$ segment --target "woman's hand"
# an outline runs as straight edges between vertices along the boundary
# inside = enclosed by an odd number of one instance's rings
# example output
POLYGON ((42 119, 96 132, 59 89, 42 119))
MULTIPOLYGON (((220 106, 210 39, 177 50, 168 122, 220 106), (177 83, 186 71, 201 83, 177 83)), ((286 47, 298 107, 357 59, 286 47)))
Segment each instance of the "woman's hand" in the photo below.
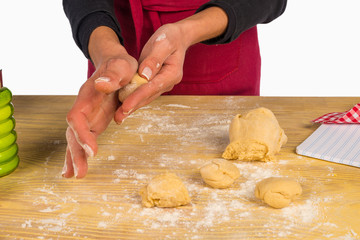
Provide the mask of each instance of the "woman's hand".
POLYGON ((182 77, 185 53, 188 47, 183 40, 183 34, 180 27, 175 24, 167 24, 159 28, 152 36, 145 45, 142 51, 139 61, 140 65, 138 71, 140 75, 148 80, 149 82, 140 87, 126 99, 116 113, 115 118, 116 121, 120 122, 137 109, 151 102, 163 93, 171 90, 175 85, 181 81, 182 77))
POLYGON ((227 24, 227 16, 221 8, 212 7, 176 23, 164 25, 156 31, 143 48, 139 61, 140 67, 135 59, 129 56, 116 35, 109 27, 99 27, 94 30, 89 39, 89 54, 96 68, 94 75, 86 81, 81 88, 73 107, 67 115, 68 127, 66 134, 68 144, 67 146, 63 176, 70 177, 74 175, 78 178, 84 177, 87 172, 87 157, 97 154, 97 146, 96 139, 107 127, 113 117, 117 123, 121 123, 130 113, 154 100, 163 93, 172 89, 182 78, 185 53, 189 46, 198 42, 218 36, 225 31, 227 24), (119 106, 117 90, 129 83, 137 70, 141 76, 148 78, 149 82, 141 86, 133 93, 119 106))
POLYGON ((67 116, 68 127, 66 132, 67 146, 64 167, 62 173, 63 177, 73 177, 81 178, 86 175, 88 166, 87 163, 87 158, 97 155, 97 137, 107 128, 120 104, 118 98, 118 89, 127 84, 136 72, 138 65, 136 60, 128 54, 118 41, 116 35, 114 36, 110 29, 104 28, 100 28, 95 30, 90 39, 89 50, 97 70, 82 86, 73 106, 67 116))
POLYGON ((67 116, 68 127, 66 133, 67 145, 65 163, 62 174, 65 177, 72 177, 74 174, 76 178, 81 178, 85 176, 87 172, 87 158, 94 156, 97 152, 97 145, 96 140, 99 135, 105 130, 112 119, 119 104, 116 93, 112 93, 108 94, 100 92, 95 89, 95 80, 99 74, 95 74, 85 82, 81 88, 74 104, 67 116))
POLYGON ((151 37, 145 45, 140 56, 138 73, 143 77, 147 78, 149 82, 141 86, 133 93, 126 98, 122 105, 117 111, 115 115, 115 120, 120 123, 131 113, 137 109, 149 103, 158 97, 163 93, 169 91, 177 84, 181 81, 183 74, 183 65, 187 49, 192 45, 199 42, 219 36, 226 30, 228 20, 226 13, 221 9, 217 7, 211 7, 178 22, 164 25, 157 30, 151 37))

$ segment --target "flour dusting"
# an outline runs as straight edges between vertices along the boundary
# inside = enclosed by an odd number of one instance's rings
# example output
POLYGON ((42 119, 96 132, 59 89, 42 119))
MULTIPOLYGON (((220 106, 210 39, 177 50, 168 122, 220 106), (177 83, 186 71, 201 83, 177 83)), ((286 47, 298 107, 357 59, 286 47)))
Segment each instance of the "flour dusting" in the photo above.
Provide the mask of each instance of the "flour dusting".
MULTIPOLYGON (((186 105, 178 104, 168 104, 166 105, 165 106, 165 107, 169 107, 180 108, 187 108, 188 109, 193 107, 191 107, 186 105)), ((196 107, 195 107, 193 108, 198 108, 196 107)))
MULTIPOLYGON (((140 121, 135 129, 131 121, 116 127, 113 133, 114 139, 103 140, 110 150, 105 157, 90 159, 90 177, 83 180, 65 180, 58 176, 53 178, 51 167, 56 152, 52 151, 44 160, 44 165, 50 168, 44 170, 44 183, 36 186, 32 192, 25 192, 24 196, 34 196, 34 201, 29 204, 35 211, 28 217, 17 223, 21 231, 33 230, 39 234, 38 239, 56 239, 61 234, 74 239, 95 238, 94 228, 100 233, 113 233, 122 230, 125 234, 149 238, 156 235, 153 239, 206 239, 215 238, 220 234, 225 239, 281 239, 303 239, 302 229, 310 229, 318 234, 318 239, 360 239, 356 229, 345 229, 325 218, 327 209, 321 206, 332 204, 342 196, 331 196, 317 195, 311 185, 316 179, 309 180, 303 177, 296 179, 302 184, 307 185, 306 194, 283 209, 273 209, 254 197, 254 190, 257 182, 269 177, 280 177, 284 175, 280 169, 292 164, 290 159, 281 159, 275 163, 233 161, 235 166, 239 169, 241 176, 229 189, 214 189, 206 185, 201 179, 198 168, 208 161, 221 157, 222 152, 228 144, 228 127, 235 111, 243 109, 246 100, 234 97, 228 97, 222 102, 226 110, 211 109, 206 113, 199 113, 189 121, 184 121, 190 109, 198 109, 202 107, 194 107, 180 104, 148 105, 130 115, 129 119, 140 121), (141 204, 141 199, 138 192, 154 176, 165 171, 175 172, 183 180, 191 198, 191 204, 178 208, 144 208, 141 204), (137 144, 136 152, 128 152, 126 146, 116 145, 123 133, 135 136, 130 144, 137 144), (151 140, 163 137, 167 139, 161 146, 153 146, 151 140), (342 232, 340 237, 327 229, 335 229, 342 232), (95 178, 104 172, 105 178, 95 178), (156 157, 148 162, 149 155, 156 157), (227 236, 235 229, 239 231, 227 236)), ((325 167, 328 177, 336 177, 336 169, 333 167, 325 167)), ((297 155, 296 160, 307 159, 297 155)), ((60 140, 53 145, 63 144, 60 140)), ((193 101, 199 100, 195 96, 193 101)))

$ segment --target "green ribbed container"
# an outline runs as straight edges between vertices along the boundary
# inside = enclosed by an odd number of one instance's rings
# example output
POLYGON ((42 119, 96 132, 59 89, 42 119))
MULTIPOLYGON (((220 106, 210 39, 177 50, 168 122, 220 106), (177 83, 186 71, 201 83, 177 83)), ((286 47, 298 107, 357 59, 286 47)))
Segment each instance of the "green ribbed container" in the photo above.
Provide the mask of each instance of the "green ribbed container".
POLYGON ((14 108, 12 102, 11 103, 12 98, 12 94, 10 90, 3 86, 0 90, 0 177, 6 176, 12 172, 16 169, 19 163, 18 150, 18 146, 16 142, 17 138, 16 130, 14 130, 15 126, 15 119, 13 118, 14 108))

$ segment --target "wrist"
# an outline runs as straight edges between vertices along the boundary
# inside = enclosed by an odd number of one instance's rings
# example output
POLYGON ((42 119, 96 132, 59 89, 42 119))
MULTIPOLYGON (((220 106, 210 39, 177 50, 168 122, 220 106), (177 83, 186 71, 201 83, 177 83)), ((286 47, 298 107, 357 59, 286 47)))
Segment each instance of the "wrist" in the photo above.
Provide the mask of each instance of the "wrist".
POLYGON ((211 7, 202 11, 180 21, 176 23, 179 27, 184 37, 184 42, 188 47, 199 42, 200 42, 217 37, 223 34, 227 27, 228 21, 228 17, 224 10, 218 7, 211 7))
POLYGON ((88 47, 90 57, 96 68, 102 63, 109 59, 120 55, 127 54, 126 50, 121 44, 115 32, 110 28, 104 26, 100 26, 93 31, 90 36, 88 47))

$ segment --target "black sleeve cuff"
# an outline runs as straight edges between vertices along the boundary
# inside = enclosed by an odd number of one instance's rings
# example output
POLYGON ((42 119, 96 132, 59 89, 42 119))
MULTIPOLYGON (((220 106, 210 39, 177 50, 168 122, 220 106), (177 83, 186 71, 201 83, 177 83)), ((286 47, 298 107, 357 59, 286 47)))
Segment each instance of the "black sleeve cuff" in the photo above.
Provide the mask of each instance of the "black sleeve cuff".
POLYGON ((211 1, 201 6, 200 7, 196 12, 199 12, 208 8, 213 7, 219 7, 223 9, 227 15, 228 17, 228 24, 227 28, 223 34, 215 38, 210 39, 202 42, 202 43, 211 45, 214 44, 223 44, 228 43, 234 40, 235 39, 233 36, 236 30, 236 15, 233 8, 229 3, 225 1, 222 1, 214 2, 211 1))
POLYGON ((91 34, 97 27, 102 26, 106 26, 110 28, 116 33, 119 38, 120 42, 123 44, 123 40, 121 36, 121 33, 119 25, 115 19, 111 16, 105 12, 95 12, 90 14, 83 19, 80 24, 77 32, 77 36, 75 36, 75 41, 76 43, 82 51, 87 58, 90 59, 89 53, 88 50, 89 39, 91 34))
POLYGON ((204 41, 203 43, 208 44, 223 44, 228 43, 234 40, 239 37, 241 33, 255 26, 260 23, 268 23, 280 16, 285 10, 286 6, 287 0, 271 0, 273 1, 265 0, 230 0, 226 1, 222 0, 212 0, 199 7, 197 12, 201 11, 210 7, 219 7, 224 10, 228 17, 228 24, 227 28, 223 34, 215 38, 204 41))

